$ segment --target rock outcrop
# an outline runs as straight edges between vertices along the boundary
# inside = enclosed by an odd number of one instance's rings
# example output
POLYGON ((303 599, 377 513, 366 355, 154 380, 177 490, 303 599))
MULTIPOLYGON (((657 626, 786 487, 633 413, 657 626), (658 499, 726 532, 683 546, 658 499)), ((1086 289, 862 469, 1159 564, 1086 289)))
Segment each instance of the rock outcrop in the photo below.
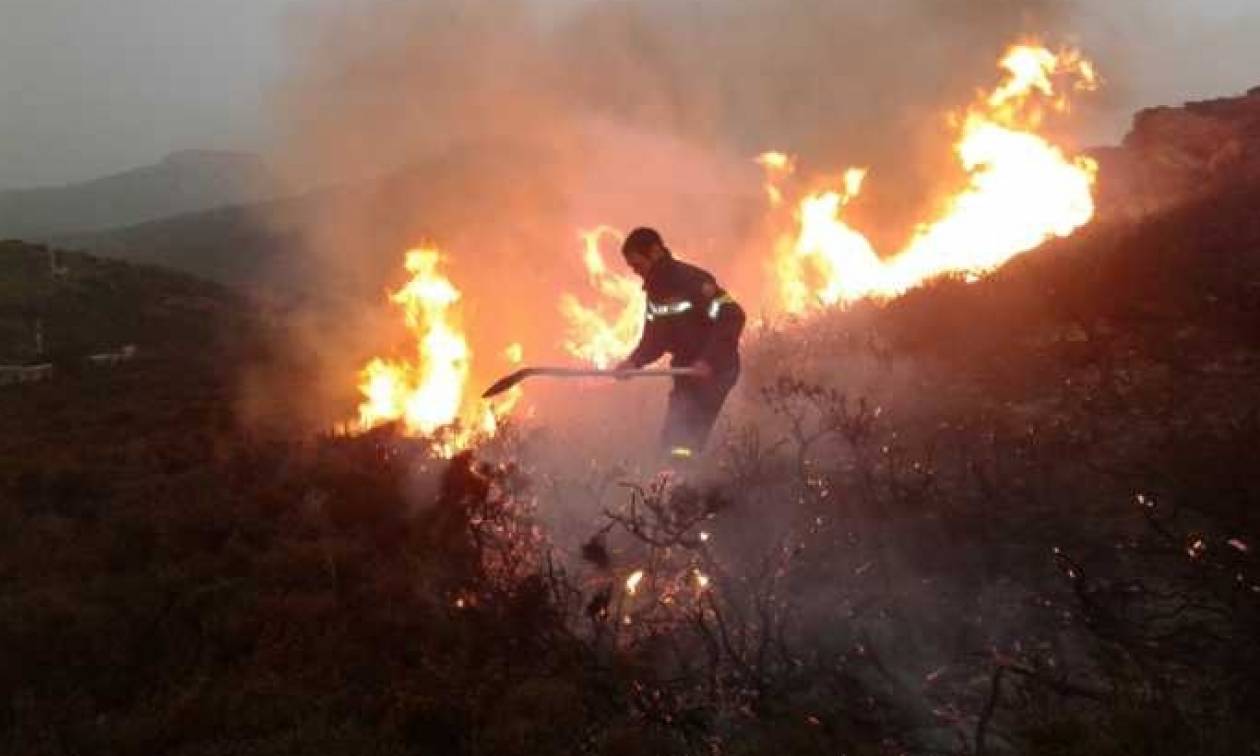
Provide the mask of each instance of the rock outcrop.
POLYGON ((1243 96, 1188 103, 1182 107, 1160 107, 1143 110, 1135 116, 1132 128, 1120 147, 1099 149, 1094 153, 1101 165, 1099 196, 1100 210, 1104 216, 1140 216, 1205 194, 1227 184, 1260 179, 1260 86, 1243 96))

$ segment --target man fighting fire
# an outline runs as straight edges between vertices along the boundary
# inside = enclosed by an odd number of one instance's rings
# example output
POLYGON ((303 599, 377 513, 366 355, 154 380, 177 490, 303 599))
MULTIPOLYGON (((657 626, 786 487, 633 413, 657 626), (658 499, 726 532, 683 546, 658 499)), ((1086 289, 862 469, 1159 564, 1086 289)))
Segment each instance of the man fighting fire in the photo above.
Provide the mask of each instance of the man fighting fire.
POLYGON ((696 375, 676 377, 669 399, 661 444, 671 457, 687 459, 701 452, 727 396, 737 380, 740 369, 738 346, 745 319, 743 309, 723 290, 709 272, 675 259, 656 230, 642 226, 628 234, 621 249, 627 263, 643 280, 647 300, 645 322, 639 345, 618 365, 618 369, 639 369, 670 353, 673 367, 693 367, 696 375))

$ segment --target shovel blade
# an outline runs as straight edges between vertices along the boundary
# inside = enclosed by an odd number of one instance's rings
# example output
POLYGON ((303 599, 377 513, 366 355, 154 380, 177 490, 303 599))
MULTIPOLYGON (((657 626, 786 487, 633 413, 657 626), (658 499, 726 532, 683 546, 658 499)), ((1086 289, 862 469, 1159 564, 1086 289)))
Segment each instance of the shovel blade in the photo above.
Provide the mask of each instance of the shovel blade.
POLYGON ((498 380, 483 392, 482 398, 487 399, 502 393, 512 388, 530 375, 532 371, 528 368, 524 368, 516 371, 498 380))

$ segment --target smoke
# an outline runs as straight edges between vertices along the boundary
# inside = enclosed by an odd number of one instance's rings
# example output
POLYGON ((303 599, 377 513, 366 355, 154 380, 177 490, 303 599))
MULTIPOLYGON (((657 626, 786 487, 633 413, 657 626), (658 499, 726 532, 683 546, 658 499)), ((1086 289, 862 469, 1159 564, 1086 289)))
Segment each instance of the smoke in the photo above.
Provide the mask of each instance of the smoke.
POLYGON ((447 271, 462 291, 478 381, 502 367, 494 360, 509 343, 523 343, 527 362, 558 357, 563 327, 556 307, 560 291, 584 291, 578 231, 603 224, 624 228, 647 224, 660 228, 677 254, 710 267, 754 314, 762 309, 769 246, 757 154, 771 148, 798 154, 805 169, 824 174, 856 163, 874 169, 866 193, 851 212, 880 246, 907 235, 949 163, 944 113, 969 100, 978 86, 993 79, 993 60, 1005 45, 1033 30, 1053 41, 1066 18, 1065 3, 1037 0, 947 4, 925 0, 874 3, 826 0, 767 0, 596 2, 583 0, 430 0, 316 4, 291 19, 293 63, 274 100, 286 133, 281 161, 291 181, 338 189, 323 194, 317 216, 303 223, 305 253, 300 274, 323 299, 306 330, 331 383, 352 386, 354 371, 368 355, 402 345, 402 334, 380 326, 388 317, 382 291, 399 282, 402 252, 424 240, 448 251, 447 271))
POLYGON ((1047 2, 946 4, 915 0, 882 3, 752 0, 679 4, 654 0, 635 2, 432 1, 318 6, 301 17, 296 29, 299 58, 280 102, 294 128, 289 143, 307 175, 338 179, 392 169, 405 162, 428 159, 458 145, 503 141, 575 155, 571 139, 599 117, 643 133, 669 135, 742 156, 776 145, 815 158, 869 160, 874 149, 903 141, 905 128, 972 91, 1003 44, 1030 30, 1053 35, 1064 4, 1047 2))

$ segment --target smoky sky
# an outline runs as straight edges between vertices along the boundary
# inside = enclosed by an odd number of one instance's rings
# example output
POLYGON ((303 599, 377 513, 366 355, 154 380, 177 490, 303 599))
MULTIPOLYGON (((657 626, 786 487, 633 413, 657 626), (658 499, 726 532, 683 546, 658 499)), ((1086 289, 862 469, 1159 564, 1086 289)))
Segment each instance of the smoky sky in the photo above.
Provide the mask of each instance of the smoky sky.
POLYGON ((151 163, 172 151, 189 148, 263 149, 267 143, 269 117, 264 107, 266 91, 284 67, 285 14, 301 3, 291 0, 0 0, 0 188, 69 182, 151 163))
MULTIPOLYGON (((148 163, 176 148, 231 148, 268 151, 288 136, 269 101, 272 89, 312 51, 300 42, 305 17, 318 13, 352 13, 357 3, 308 0, 36 0, 0 0, 0 187, 14 187, 72 181, 148 163)), ((1108 97, 1091 116, 1086 136, 1096 141, 1115 141, 1123 132, 1132 111, 1141 106, 1238 93, 1260 83, 1260 9, 1252 0, 1123 0, 1071 3, 1048 0, 1023 4, 1070 16, 1056 29, 1098 59, 1109 82, 1108 97)), ((943 27, 984 23, 983 16, 1020 3, 940 1, 917 3, 943 27)), ((555 16, 598 4, 635 6, 635 0, 549 0, 543 2, 555 16)), ((887 50, 933 43, 930 24, 920 28, 927 38, 885 40, 887 50)), ((872 14, 862 21, 878 32, 878 9, 900 3, 866 3, 872 14)), ((856 63, 836 48, 836 70, 851 70, 856 63)), ((710 2, 675 3, 679 13, 699 12, 710 2)), ((850 9, 857 4, 831 3, 850 9)))

